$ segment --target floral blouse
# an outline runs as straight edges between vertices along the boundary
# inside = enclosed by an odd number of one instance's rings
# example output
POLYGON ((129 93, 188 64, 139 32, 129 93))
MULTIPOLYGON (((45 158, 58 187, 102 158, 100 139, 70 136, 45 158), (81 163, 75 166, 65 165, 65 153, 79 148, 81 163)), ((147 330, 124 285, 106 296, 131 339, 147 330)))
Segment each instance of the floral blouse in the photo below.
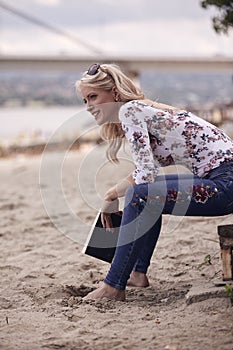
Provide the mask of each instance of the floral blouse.
POLYGON ((185 111, 171 110, 163 110, 156 107, 137 100, 133 100, 124 104, 120 109, 119 116, 125 134, 130 146, 132 157, 136 166, 133 176, 136 184, 154 182, 160 167, 168 166, 173 164, 186 166, 192 173, 201 177, 205 176, 209 171, 217 167, 222 163, 228 161, 233 161, 233 141, 222 131, 213 125, 191 113, 185 111))

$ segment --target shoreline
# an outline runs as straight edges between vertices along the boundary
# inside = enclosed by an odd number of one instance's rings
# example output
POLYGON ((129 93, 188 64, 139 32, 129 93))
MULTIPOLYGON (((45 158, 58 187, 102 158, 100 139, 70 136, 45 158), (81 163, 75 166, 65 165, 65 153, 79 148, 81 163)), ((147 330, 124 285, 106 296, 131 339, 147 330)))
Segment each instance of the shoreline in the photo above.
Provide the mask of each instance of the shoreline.
MULTIPOLYGON (((77 137, 75 141, 68 139, 61 139, 60 141, 52 142, 47 141, 41 142, 32 142, 28 141, 27 144, 13 143, 7 146, 0 145, 0 160, 6 158, 11 158, 20 155, 30 156, 41 155, 45 149, 50 152, 67 150, 72 151, 76 151, 87 145, 98 145, 105 142, 101 138, 98 132, 94 132, 93 134, 87 135, 83 137, 77 137)), ((217 126, 219 128, 223 130, 227 135, 233 139, 233 121, 228 123, 217 126)))
MULTIPOLYGON (((100 138, 97 130, 99 130, 92 117, 82 106, 59 106, 55 105, 53 106, 45 106, 37 108, 28 107, 16 109, 12 108, 2 108, 2 111, 6 111, 9 113, 4 116, 4 112, 0 117, 0 122, 6 123, 1 132, 0 149, 0 158, 13 154, 21 153, 30 154, 34 153, 39 154, 50 140, 51 135, 56 134, 55 147, 62 148, 70 144, 70 140, 75 140, 74 147, 76 147, 84 142, 100 142, 100 138), (92 136, 88 135, 91 129, 92 136)), ((233 101, 227 104, 212 103, 211 105, 195 106, 194 104, 191 108, 183 107, 223 130, 233 139, 233 101)), ((50 145, 51 149, 54 147, 50 145)))
POLYGON ((29 157, 34 156, 41 156, 42 154, 45 150, 49 152, 60 152, 65 150, 74 151, 81 150, 87 146, 97 145, 101 143, 102 142, 100 139, 96 139, 96 141, 91 140, 87 140, 83 141, 78 140, 74 141, 70 147, 70 141, 65 141, 49 144, 48 143, 30 144, 26 146, 14 145, 4 148, 0 146, 0 160, 3 159, 7 159, 22 155, 29 157))

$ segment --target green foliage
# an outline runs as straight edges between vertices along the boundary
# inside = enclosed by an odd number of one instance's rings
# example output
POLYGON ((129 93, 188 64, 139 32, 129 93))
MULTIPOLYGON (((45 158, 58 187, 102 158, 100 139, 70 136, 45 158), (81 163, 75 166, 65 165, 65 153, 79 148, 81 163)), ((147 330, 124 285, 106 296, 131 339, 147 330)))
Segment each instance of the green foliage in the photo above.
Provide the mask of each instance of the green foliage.
POLYGON ((205 256, 203 262, 199 264, 197 268, 200 269, 205 265, 211 265, 212 264, 211 259, 211 255, 209 254, 205 256))
POLYGON ((218 15, 212 18, 212 21, 213 27, 217 33, 221 33, 228 34, 230 27, 233 27, 233 0, 202 0, 201 2, 201 6, 205 9, 206 9, 210 6, 214 6, 218 8, 219 13, 218 15))
POLYGON ((228 284, 227 284, 224 286, 225 292, 231 299, 233 299, 233 291, 232 287, 228 284))
POLYGON ((231 301, 231 305, 233 306, 233 290, 232 285, 227 284, 224 286, 225 292, 228 296, 229 296, 231 301))

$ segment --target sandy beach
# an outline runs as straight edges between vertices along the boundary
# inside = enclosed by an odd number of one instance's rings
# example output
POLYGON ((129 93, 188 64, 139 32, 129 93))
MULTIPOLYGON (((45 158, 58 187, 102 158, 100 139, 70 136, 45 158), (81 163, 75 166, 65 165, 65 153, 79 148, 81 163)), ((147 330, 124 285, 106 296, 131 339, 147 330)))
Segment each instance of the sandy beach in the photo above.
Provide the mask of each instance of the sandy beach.
MULTIPOLYGON (((108 268, 108 264, 83 254, 82 250, 84 242, 100 204, 101 196, 108 187, 127 174, 132 164, 122 155, 123 169, 107 164, 104 157, 104 146, 93 147, 89 145, 67 155, 62 164, 62 191, 67 204, 66 209, 57 207, 52 220, 46 197, 50 190, 43 181, 41 174, 41 156, 29 156, 20 155, 0 161, 1 194, 0 201, 0 234, 1 246, 0 269, 1 279, 0 310, 1 316, 0 349, 6 350, 45 349, 84 350, 124 349, 195 350, 231 350, 233 342, 233 311, 229 297, 225 295, 222 288, 219 293, 208 293, 200 298, 187 299, 187 294, 197 288, 208 291, 215 288, 214 283, 222 280, 219 241, 216 226, 233 223, 233 216, 208 218, 187 218, 178 219, 164 216, 162 231, 149 272, 150 286, 144 289, 127 287, 127 302, 99 301, 85 301, 81 298, 100 284, 108 268), (67 224, 67 217, 71 213, 73 220, 71 230, 67 224), (210 255, 208 261, 204 262, 206 255, 210 255)), ((50 166, 59 154, 51 153, 48 163, 50 166)), ((53 203, 61 202, 55 191, 51 196, 53 203)), ((50 172, 52 181, 54 174, 50 172)))

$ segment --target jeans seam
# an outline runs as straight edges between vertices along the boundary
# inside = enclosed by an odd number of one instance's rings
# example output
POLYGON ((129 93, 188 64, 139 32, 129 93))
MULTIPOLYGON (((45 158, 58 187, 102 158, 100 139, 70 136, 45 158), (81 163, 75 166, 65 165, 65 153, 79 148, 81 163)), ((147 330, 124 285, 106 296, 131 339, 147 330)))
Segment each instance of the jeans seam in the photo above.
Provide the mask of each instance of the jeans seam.
POLYGON ((129 260, 129 258, 132 252, 135 242, 134 240, 132 243, 130 243, 129 251, 127 255, 124 260, 125 262, 123 267, 122 265, 121 273, 118 279, 117 283, 113 283, 109 280, 106 277, 104 281, 108 282, 107 284, 111 285, 112 287, 114 284, 114 288, 120 289, 122 290, 126 289, 124 288, 126 287, 119 282, 122 278, 122 276, 123 276, 129 260))
MULTIPOLYGON (((133 220, 137 220, 135 229, 135 233, 133 242, 130 243, 129 252, 127 256, 125 257, 124 262, 124 266, 122 266, 121 272, 119 276, 118 280, 116 284, 110 282, 106 284, 114 285, 116 289, 117 288, 125 289, 125 284, 124 286, 119 282, 124 274, 128 264, 129 259, 134 247, 135 243, 135 237, 137 237, 138 229, 138 228, 140 225, 140 214, 139 217, 133 220)), ((105 281, 108 282, 108 280, 109 279, 105 278, 105 281)))

